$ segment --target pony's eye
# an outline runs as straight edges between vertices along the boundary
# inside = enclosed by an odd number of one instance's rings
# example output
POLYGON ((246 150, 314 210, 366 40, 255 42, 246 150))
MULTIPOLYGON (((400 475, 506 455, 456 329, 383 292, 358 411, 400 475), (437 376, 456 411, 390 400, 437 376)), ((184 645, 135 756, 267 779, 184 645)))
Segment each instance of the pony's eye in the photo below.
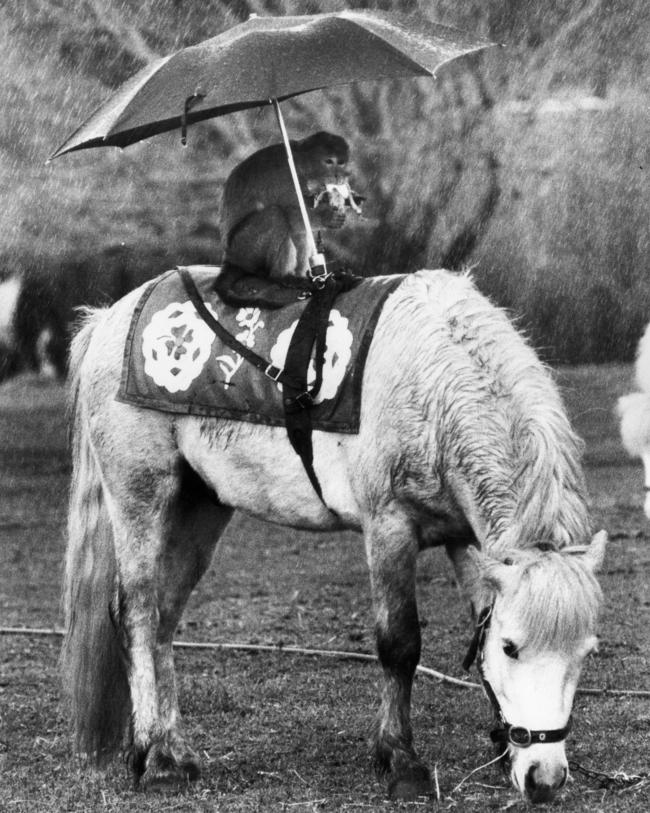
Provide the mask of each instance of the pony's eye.
POLYGON ((519 655, 519 651, 517 647, 513 642, 509 640, 505 640, 503 643, 503 652, 510 658, 514 659, 518 659, 519 655))

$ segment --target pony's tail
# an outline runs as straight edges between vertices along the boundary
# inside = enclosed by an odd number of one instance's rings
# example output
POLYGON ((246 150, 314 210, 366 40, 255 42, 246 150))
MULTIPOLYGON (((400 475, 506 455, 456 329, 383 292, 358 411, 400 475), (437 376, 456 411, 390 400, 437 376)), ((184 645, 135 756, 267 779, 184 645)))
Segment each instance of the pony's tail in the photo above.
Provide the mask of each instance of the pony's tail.
POLYGON ((70 355, 73 469, 69 505, 68 536, 63 597, 65 632, 61 661, 64 690, 69 697, 75 749, 95 764, 101 764, 120 747, 130 711, 130 701, 124 656, 120 644, 113 610, 116 591, 116 567, 112 526, 108 514, 99 471, 89 437, 84 415, 83 395, 80 391, 82 365, 96 324, 101 311, 87 311, 84 317, 84 325, 73 340, 70 355))

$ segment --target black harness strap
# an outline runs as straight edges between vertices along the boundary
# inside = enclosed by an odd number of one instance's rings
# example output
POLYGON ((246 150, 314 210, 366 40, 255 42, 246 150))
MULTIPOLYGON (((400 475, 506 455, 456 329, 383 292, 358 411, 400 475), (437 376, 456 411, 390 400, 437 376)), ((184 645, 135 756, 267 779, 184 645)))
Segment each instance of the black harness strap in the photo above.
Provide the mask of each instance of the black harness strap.
POLYGON ((464 670, 469 671, 471 666, 475 661, 480 650, 482 650, 486 632, 486 628, 490 619, 492 611, 492 604, 482 610, 478 617, 473 635, 466 654, 462 664, 464 670))
POLYGON ((299 387, 288 385, 283 387, 283 401, 288 437, 294 449, 300 456, 307 474, 319 498, 323 501, 322 490, 313 467, 312 427, 311 408, 322 385, 324 358, 329 314, 334 301, 341 289, 331 278, 322 288, 316 288, 308 302, 296 326, 285 360, 285 370, 291 378, 299 380, 299 387), (309 388, 307 382, 307 373, 313 350, 316 377, 313 386, 309 388))
POLYGON ((562 742, 567 737, 572 727, 572 719, 570 716, 567 723, 563 728, 551 730, 531 730, 521 726, 516 726, 506 723, 500 728, 493 729, 490 733, 491 740, 496 744, 504 745, 509 743, 522 748, 526 748, 533 744, 562 742))
POLYGON ((179 266, 177 269, 189 298, 200 316, 219 338, 228 346, 242 356, 257 369, 261 371, 274 381, 279 382, 284 386, 299 387, 300 383, 298 379, 294 379, 282 369, 276 367, 239 341, 215 319, 206 306, 198 290, 191 274, 187 268, 179 266))
POLYGON ((327 507, 322 494, 322 490, 313 466, 313 454, 311 408, 322 385, 324 359, 330 310, 338 294, 356 286, 362 279, 349 274, 331 275, 313 286, 312 293, 294 331, 287 353, 284 369, 277 368, 240 342, 215 319, 206 306, 188 269, 180 266, 177 269, 188 295, 198 314, 223 342, 270 378, 283 385, 283 403, 287 433, 292 446, 301 459, 309 480, 321 501, 327 507), (314 351, 315 381, 310 390, 306 381, 312 353, 314 351))

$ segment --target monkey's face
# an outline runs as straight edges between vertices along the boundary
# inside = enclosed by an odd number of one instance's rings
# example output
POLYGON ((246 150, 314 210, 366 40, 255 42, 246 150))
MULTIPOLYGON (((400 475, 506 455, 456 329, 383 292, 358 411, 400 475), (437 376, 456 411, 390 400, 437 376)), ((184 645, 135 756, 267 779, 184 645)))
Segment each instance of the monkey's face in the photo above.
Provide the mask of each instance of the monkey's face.
POLYGON ((348 155, 338 152, 319 150, 314 151, 307 162, 307 166, 300 167, 307 191, 313 195, 322 191, 330 184, 346 184, 350 174, 348 166, 348 155))
POLYGON ((333 151, 328 153, 326 151, 320 158, 320 162, 323 181, 326 184, 342 184, 347 182, 350 174, 348 167, 348 157, 347 153, 335 152, 333 151))
POLYGON ((314 194, 324 190, 328 184, 341 184, 347 182, 350 174, 348 165, 349 157, 349 148, 346 141, 342 137, 324 132, 318 132, 299 143, 296 155, 296 161, 301 179, 307 192, 314 194))

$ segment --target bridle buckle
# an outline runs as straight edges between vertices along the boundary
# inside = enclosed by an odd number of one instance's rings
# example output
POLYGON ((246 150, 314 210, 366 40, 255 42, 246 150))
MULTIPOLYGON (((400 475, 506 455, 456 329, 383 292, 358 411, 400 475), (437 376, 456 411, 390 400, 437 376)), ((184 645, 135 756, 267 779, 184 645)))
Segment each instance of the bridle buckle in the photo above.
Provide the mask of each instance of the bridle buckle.
POLYGON ((528 728, 521 726, 514 726, 510 725, 507 730, 508 742, 516 747, 526 748, 530 746, 532 742, 532 736, 531 732, 528 728))

